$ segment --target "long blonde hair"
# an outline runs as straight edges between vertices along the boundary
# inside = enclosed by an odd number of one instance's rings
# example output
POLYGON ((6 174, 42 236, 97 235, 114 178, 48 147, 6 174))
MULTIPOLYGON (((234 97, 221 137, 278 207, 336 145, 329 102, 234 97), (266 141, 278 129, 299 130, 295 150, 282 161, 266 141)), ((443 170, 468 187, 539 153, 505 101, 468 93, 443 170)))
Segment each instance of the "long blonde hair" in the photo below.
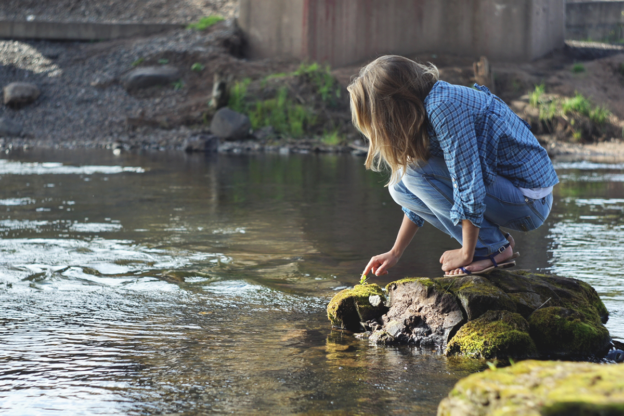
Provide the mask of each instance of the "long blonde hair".
POLYGON ((438 69, 432 64, 424 65, 400 56, 388 55, 379 58, 365 66, 347 88, 350 94, 351 110, 353 124, 367 137, 370 143, 368 155, 365 162, 365 167, 379 172, 384 164, 391 170, 391 176, 387 185, 398 182, 409 164, 420 160, 424 161, 429 159, 429 137, 427 131, 427 119, 424 103, 425 98, 439 78, 438 69))

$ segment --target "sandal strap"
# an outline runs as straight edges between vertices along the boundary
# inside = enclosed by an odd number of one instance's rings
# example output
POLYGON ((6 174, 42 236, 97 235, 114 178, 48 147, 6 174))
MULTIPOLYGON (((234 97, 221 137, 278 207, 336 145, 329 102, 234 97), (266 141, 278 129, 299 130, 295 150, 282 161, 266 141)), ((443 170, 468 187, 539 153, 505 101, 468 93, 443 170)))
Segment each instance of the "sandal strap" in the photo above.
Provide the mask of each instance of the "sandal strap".
POLYGON ((473 261, 487 260, 488 259, 492 262, 495 268, 498 268, 498 264, 495 260, 495 256, 499 254, 504 252, 510 245, 510 243, 508 243, 503 246, 499 248, 496 252, 486 256, 475 256, 473 257, 473 261))

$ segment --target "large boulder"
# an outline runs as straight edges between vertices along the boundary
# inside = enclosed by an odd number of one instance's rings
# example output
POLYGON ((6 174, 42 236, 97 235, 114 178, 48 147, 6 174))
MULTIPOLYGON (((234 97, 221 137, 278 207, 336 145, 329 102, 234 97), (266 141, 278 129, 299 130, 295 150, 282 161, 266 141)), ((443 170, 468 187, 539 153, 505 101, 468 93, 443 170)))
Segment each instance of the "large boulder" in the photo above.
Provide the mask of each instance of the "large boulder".
POLYGON ((446 398, 442 400, 438 408, 438 416, 534 415, 563 416, 573 415, 594 416, 624 415, 624 364, 612 365, 602 365, 591 363, 539 361, 528 360, 503 369, 487 370, 481 373, 471 375, 459 381, 446 398))
POLYGON ((210 128, 212 133, 225 140, 238 140, 243 139, 248 136, 251 128, 251 124, 250 119, 246 116, 230 109, 227 107, 223 107, 216 112, 211 122, 210 128))
POLYGON ((341 291, 332 299, 327 308, 328 317, 333 326, 337 328, 349 330, 355 332, 360 332, 364 329, 360 323, 376 319, 382 316, 387 310, 384 304, 385 298, 382 290, 377 284, 368 284, 364 285, 357 285, 351 289, 345 289, 341 291))
POLYGON ((176 81, 180 78, 180 72, 176 67, 164 65, 166 66, 156 66, 140 67, 132 70, 127 73, 121 78, 121 83, 128 92, 136 90, 143 89, 155 86, 160 86, 169 85, 176 81))
MULTIPOLYGON (((591 356, 603 356, 609 347, 610 336, 603 324, 608 318, 608 311, 593 288, 580 280, 519 271, 513 272, 501 270, 484 276, 478 276, 404 279, 387 285, 385 294, 389 310, 384 315, 359 325, 352 325, 353 331, 371 330, 370 341, 385 344, 400 342, 423 346, 435 346, 449 355, 460 355, 483 358, 519 358, 538 357, 587 358, 591 356)), ((360 317, 351 311, 350 321, 356 322, 360 317)))
POLYGON ((23 82, 13 82, 3 88, 3 99, 6 106, 18 107, 32 103, 40 96, 40 90, 35 84, 23 82))
POLYGON ((13 137, 20 136, 22 132, 22 126, 18 123, 9 119, 4 117, 0 117, 0 137, 13 137))

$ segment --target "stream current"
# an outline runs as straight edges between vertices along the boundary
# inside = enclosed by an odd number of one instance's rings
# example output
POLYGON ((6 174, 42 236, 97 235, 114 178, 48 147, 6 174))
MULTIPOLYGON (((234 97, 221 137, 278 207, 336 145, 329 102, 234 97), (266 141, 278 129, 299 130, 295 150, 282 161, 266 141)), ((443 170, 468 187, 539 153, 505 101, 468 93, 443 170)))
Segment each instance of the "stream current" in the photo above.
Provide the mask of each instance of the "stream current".
MULTIPOLYGON (((435 414, 437 405, 459 379, 486 367, 481 361, 444 357, 437 352, 410 347, 376 347, 330 328, 324 309, 335 292, 355 284, 370 257, 390 249, 403 214, 390 198, 381 175, 365 171, 362 158, 345 155, 225 155, 211 156, 155 153, 118 155, 103 151, 13 151, 0 160, 0 415, 129 414, 435 414)), ((597 289, 611 314, 607 327, 615 339, 624 339, 624 282, 620 271, 624 266, 624 182, 623 165, 555 161, 562 184, 556 185, 553 211, 545 225, 530 234, 514 233, 520 257, 518 267, 586 280, 597 289)), ((380 284, 408 276, 441 276, 438 261, 441 253, 459 245, 429 225, 424 227, 388 277, 371 279, 380 284)))

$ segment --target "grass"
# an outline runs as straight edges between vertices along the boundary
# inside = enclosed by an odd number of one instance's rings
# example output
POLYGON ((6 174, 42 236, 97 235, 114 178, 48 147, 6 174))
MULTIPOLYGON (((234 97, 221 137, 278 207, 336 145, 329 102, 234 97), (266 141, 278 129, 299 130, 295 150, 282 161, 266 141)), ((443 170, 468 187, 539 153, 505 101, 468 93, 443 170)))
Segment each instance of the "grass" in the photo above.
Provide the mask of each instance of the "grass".
POLYGON ((179 80, 175 82, 174 81, 173 86, 174 90, 181 90, 184 86, 184 84, 182 80, 179 80))
POLYGON ((340 133, 336 130, 333 131, 329 133, 325 133, 321 138, 321 142, 328 145, 337 145, 343 141, 343 138, 338 134, 340 133))
MULTIPOLYGON (((590 100, 581 94, 577 92, 574 97, 563 100, 544 101, 545 88, 544 84, 536 85, 534 90, 529 95, 529 104, 539 110, 539 119, 543 121, 548 121, 553 119, 560 111, 564 115, 571 113, 575 113, 588 118, 594 123, 598 125, 605 123, 609 118, 611 114, 608 109, 601 106, 594 106, 590 100)), ((574 125, 574 120, 571 120, 571 124, 574 125)))
POLYGON ((195 62, 191 67, 191 70, 195 72, 200 72, 204 70, 205 66, 200 63, 195 62))
POLYGON ((198 21, 187 26, 187 29, 202 31, 214 25, 215 24, 225 20, 223 17, 216 15, 211 15, 209 16, 203 17, 198 21))
POLYGON ((581 73, 586 72, 586 69, 582 63, 576 63, 572 66, 571 71, 571 72, 576 73, 581 73))
POLYGON ((158 64, 163 65, 168 64, 170 60, 162 58, 164 59, 160 59, 156 62, 158 62, 158 64))
POLYGON ((287 87, 283 87, 278 90, 277 96, 274 98, 256 102, 255 106, 249 111, 249 115, 252 126, 252 128, 257 129, 267 126, 272 126, 278 134, 282 134, 294 138, 298 138, 304 135, 306 127, 315 123, 315 117, 309 113, 305 107, 293 103, 288 97, 288 91, 287 87))
POLYGON ((247 104, 245 100, 247 92, 247 88, 251 82, 251 78, 246 78, 241 81, 234 84, 234 85, 231 89, 228 103, 228 107, 234 111, 241 113, 247 113, 247 104))
POLYGON ((329 65, 323 67, 316 63, 308 64, 302 63, 298 69, 292 74, 295 76, 306 76, 310 77, 317 90, 317 92, 321 97, 324 102, 328 102, 334 106, 336 103, 336 98, 340 98, 341 94, 341 90, 335 79, 331 74, 331 70, 329 65))
POLYGON ((142 63, 146 60, 142 57, 134 61, 131 65, 132 67, 136 67, 142 64, 142 63))

